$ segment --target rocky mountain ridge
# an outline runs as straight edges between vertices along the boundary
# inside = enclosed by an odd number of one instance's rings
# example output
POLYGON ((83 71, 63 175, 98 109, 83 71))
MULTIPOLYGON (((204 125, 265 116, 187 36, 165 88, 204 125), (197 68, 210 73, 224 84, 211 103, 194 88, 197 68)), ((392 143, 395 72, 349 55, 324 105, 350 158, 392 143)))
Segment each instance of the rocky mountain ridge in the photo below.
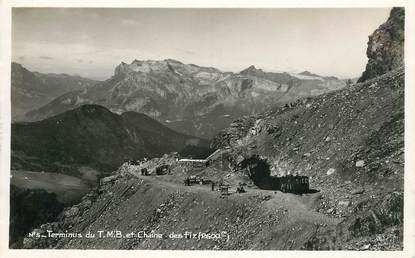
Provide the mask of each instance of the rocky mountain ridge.
POLYGON ((345 83, 337 78, 284 73, 268 73, 258 70, 248 69, 238 73, 223 72, 213 67, 203 67, 191 64, 184 64, 175 60, 167 59, 158 61, 152 60, 141 61, 135 60, 130 64, 122 63, 115 68, 113 77, 86 90, 72 92, 62 95, 46 105, 27 114, 28 119, 37 120, 54 115, 83 104, 96 104, 105 106, 113 112, 118 113, 132 111, 144 113, 173 129, 180 132, 205 138, 211 138, 219 130, 225 127, 234 119, 246 114, 252 114, 260 112, 272 105, 289 102, 304 96, 313 96, 344 87, 345 83))

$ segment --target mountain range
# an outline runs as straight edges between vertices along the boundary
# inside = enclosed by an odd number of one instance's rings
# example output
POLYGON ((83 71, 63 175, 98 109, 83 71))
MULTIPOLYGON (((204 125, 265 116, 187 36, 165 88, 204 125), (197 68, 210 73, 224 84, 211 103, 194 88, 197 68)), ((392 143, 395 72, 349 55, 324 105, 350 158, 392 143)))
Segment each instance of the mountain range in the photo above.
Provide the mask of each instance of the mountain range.
POLYGON ((72 75, 64 74, 60 74, 32 72, 22 66, 21 64, 13 62, 11 66, 11 93, 12 115, 12 121, 21 121, 25 120, 25 114, 33 109, 38 108, 48 103, 57 97, 65 93, 76 90, 85 89, 95 84, 97 81, 72 75))
POLYGON ((198 66, 193 64, 184 64, 176 60, 168 59, 157 61, 151 60, 143 61, 135 60, 130 64, 122 63, 117 66, 112 77, 91 87, 86 87, 61 95, 45 105, 34 109, 26 114, 25 121, 37 121, 77 107, 84 104, 95 104, 104 106, 113 112, 120 114, 129 111, 143 113, 157 120, 167 126, 179 132, 204 138, 210 139, 220 130, 227 126, 238 117, 262 112, 271 106, 280 105, 291 102, 302 97, 313 96, 339 89, 345 86, 345 82, 334 77, 324 77, 306 71, 298 74, 284 72, 280 73, 265 72, 252 66, 238 73, 223 72, 215 68, 198 66))

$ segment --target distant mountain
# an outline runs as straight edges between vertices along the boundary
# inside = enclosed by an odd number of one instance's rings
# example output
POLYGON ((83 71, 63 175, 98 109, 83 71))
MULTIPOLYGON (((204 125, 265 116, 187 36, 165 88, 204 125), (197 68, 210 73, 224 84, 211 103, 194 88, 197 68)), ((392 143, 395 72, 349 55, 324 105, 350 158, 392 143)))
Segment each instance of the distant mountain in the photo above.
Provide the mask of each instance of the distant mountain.
POLYGON ((239 73, 223 72, 213 67, 203 67, 191 64, 184 64, 175 60, 168 59, 159 61, 148 60, 144 61, 135 60, 130 64, 122 63, 115 68, 114 76, 109 79, 83 91, 75 91, 62 95, 46 105, 32 111, 28 113, 28 119, 35 121, 49 117, 84 104, 96 104, 104 106, 116 113, 122 113, 128 111, 133 111, 146 114, 173 129, 180 132, 205 138, 210 138, 236 118, 244 115, 258 113, 271 106, 291 102, 301 97, 317 95, 344 87, 346 83, 334 77, 323 77, 311 74, 275 73, 265 72, 252 66, 239 73))
POLYGON ((13 62, 11 66, 11 85, 12 117, 13 121, 18 121, 25 120, 24 116, 27 111, 43 106, 58 96, 70 91, 85 89, 95 84, 97 81, 81 77, 64 74, 44 74, 37 72, 32 72, 26 69, 20 64, 13 62))
POLYGON ((101 106, 95 105, 84 105, 75 109, 38 122, 28 123, 18 123, 12 124, 11 133, 12 169, 19 170, 58 172, 81 177, 80 166, 89 167, 104 172, 110 172, 116 169, 126 160, 160 156, 166 153, 183 150, 191 146, 197 149, 201 155, 208 155, 209 145, 207 141, 181 134, 174 131, 145 115, 132 112, 128 112, 118 115, 101 106))

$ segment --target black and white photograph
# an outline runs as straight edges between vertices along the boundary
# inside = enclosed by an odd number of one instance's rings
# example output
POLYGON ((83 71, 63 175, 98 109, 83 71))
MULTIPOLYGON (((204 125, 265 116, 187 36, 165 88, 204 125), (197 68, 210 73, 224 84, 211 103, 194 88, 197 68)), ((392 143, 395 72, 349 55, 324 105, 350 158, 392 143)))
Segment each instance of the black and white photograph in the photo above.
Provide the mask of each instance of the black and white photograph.
POLYGON ((409 189, 405 157, 408 135, 405 107, 407 86, 406 71, 413 70, 405 52, 408 8, 403 4, 375 7, 206 7, 185 7, 10 6, 10 58, 7 62, 10 84, 1 85, 10 91, 10 114, 2 115, 1 122, 7 122, 9 145, 1 145, 1 152, 10 163, 2 178, 9 185, 7 200, 9 206, 6 224, 8 238, 2 240, 9 250, 104 250, 284 251, 361 251, 405 251, 407 236, 406 228, 415 218, 404 216, 409 189))

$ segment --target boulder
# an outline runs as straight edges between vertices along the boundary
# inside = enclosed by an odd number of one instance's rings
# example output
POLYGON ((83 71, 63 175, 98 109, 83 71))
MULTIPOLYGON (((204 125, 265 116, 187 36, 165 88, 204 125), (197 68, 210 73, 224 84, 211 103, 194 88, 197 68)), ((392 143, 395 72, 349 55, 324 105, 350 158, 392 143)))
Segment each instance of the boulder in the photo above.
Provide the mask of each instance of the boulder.
POLYGON ((113 175, 111 176, 105 177, 101 179, 101 184, 106 184, 116 180, 118 176, 117 175, 113 175))
POLYGON ((365 165, 365 161, 364 160, 360 160, 356 162, 355 166, 358 167, 364 167, 365 165))
POLYGON ((338 204, 339 206, 348 207, 350 206, 351 202, 346 200, 342 201, 339 201, 338 204))
POLYGON ((325 173, 328 175, 332 175, 331 174, 335 173, 336 170, 333 168, 332 168, 328 169, 329 170, 325 173))
POLYGON ((72 207, 64 213, 64 216, 67 217, 71 217, 75 216, 79 214, 79 208, 75 206, 73 207, 72 207))
POLYGON ((351 191, 352 196, 353 195, 361 194, 365 191, 364 190, 363 188, 358 188, 351 191))

